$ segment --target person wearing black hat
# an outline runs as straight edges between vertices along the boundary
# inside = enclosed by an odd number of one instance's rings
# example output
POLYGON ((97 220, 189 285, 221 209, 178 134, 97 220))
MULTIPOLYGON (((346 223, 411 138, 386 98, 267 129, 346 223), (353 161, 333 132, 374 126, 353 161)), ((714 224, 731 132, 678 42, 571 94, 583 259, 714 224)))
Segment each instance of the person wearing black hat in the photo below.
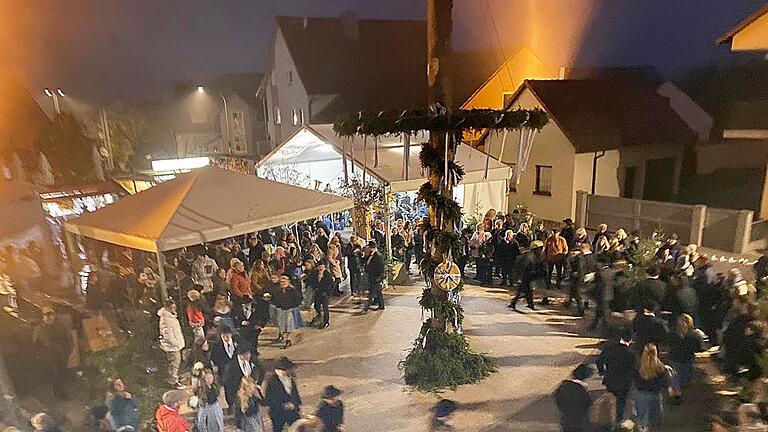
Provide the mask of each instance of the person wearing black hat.
POLYGON ((273 432, 282 432, 284 427, 292 424, 300 418, 300 408, 302 403, 295 377, 295 364, 285 356, 279 359, 273 375, 268 379, 266 389, 265 402, 269 409, 269 415, 272 422, 273 432))
POLYGON ((237 343, 233 336, 233 330, 227 326, 220 327, 220 332, 218 340, 212 344, 210 351, 210 359, 217 368, 219 376, 220 382, 223 382, 225 368, 236 355, 237 343))
POLYGON ((524 295, 527 301, 527 307, 534 311, 533 282, 538 277, 542 264, 542 250, 545 244, 541 241, 537 240, 531 242, 529 250, 522 254, 516 262, 517 270, 521 276, 521 280, 515 295, 511 300, 508 307, 516 310, 516 304, 520 297, 524 295))
POLYGON ((327 269, 327 263, 323 260, 318 262, 315 268, 310 274, 307 279, 307 283, 312 287, 314 294, 314 307, 316 314, 310 324, 316 326, 320 329, 328 328, 329 324, 329 298, 335 289, 335 282, 332 274, 327 269))
POLYGON ((441 399, 436 405, 434 409, 434 415, 431 426, 431 431, 453 431, 454 429, 451 423, 451 416, 457 409, 457 403, 448 399, 441 399))
POLYGON ((563 226, 560 232, 560 236, 566 240, 569 250, 573 250, 576 248, 575 241, 575 233, 576 229, 573 221, 570 217, 563 220, 563 226))
POLYGON ((323 422, 323 427, 322 432, 340 432, 345 430, 344 419, 344 407, 343 402, 338 398, 343 392, 331 384, 325 387, 320 404, 315 415, 323 422))
POLYGON ((638 356, 630 347, 632 339, 632 333, 630 328, 626 327, 620 331, 620 335, 617 341, 608 344, 602 351, 596 360, 596 364, 599 374, 603 377, 602 381, 608 392, 614 395, 616 399, 616 421, 620 422, 623 418, 624 411, 628 397, 632 387, 638 356))
POLYGON ((642 311, 637 315, 632 323, 632 327, 635 343, 634 347, 636 352, 641 352, 647 343, 652 343, 658 345, 667 345, 669 334, 667 323, 661 318, 656 316, 654 311, 658 309, 658 303, 652 300, 646 300, 642 311))
POLYGON ((561 413, 560 424, 563 432, 584 432, 588 426, 588 415, 589 409, 592 403, 592 399, 584 381, 591 377, 593 372, 591 367, 581 363, 572 373, 572 377, 563 381, 555 391, 553 395, 556 404, 561 413))
POLYGON ((225 392, 225 397, 230 413, 234 405, 237 393, 243 377, 248 376, 254 379, 260 386, 263 381, 265 376, 265 371, 258 359, 252 358, 252 347, 240 344, 237 349, 235 358, 226 365, 224 375, 223 381, 225 392))
POLYGON ((382 291, 382 285, 386 277, 386 265, 383 257, 377 248, 376 242, 370 241, 365 248, 366 258, 365 270, 367 274, 369 287, 369 295, 368 300, 362 312, 366 313, 372 304, 376 303, 379 311, 385 309, 382 291))
POLYGON ((261 332, 262 323, 261 325, 257 316, 256 306, 251 296, 242 296, 233 307, 233 315, 235 324, 239 329, 238 333, 241 341, 256 349, 257 345, 258 337, 261 332))

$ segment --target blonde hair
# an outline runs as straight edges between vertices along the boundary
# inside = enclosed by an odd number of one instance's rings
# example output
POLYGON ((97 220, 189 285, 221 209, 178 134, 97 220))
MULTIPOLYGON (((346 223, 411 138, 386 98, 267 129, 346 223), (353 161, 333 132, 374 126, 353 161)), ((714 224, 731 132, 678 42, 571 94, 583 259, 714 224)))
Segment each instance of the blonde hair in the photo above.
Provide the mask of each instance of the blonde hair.
POLYGON ((315 432, 319 431, 322 426, 321 420, 313 416, 312 417, 300 419, 293 423, 288 430, 288 432, 315 432))
POLYGON ((30 420, 31 425, 37 430, 42 430, 46 428, 54 425, 52 418, 46 413, 42 412, 41 413, 35 414, 30 420))
POLYGON ((679 337, 683 337, 694 327, 694 323, 693 319, 690 315, 686 314, 682 314, 677 320, 676 331, 679 337))
POLYGON ((581 227, 583 228, 578 228, 576 231, 576 236, 582 237, 586 237, 587 236, 587 232, 585 228, 581 227))
POLYGON ((628 237, 626 232, 624 229, 620 228, 615 232, 614 236, 616 240, 617 239, 620 241, 625 239, 628 237))
POLYGON ((241 384, 237 393, 237 399, 240 405, 240 409, 243 414, 248 410, 249 401, 251 397, 255 395, 259 395, 258 391, 259 387, 253 378, 246 376, 241 379, 241 384))
POLYGON ((616 397, 612 394, 606 392, 598 398, 589 410, 589 420, 591 424, 598 425, 613 425, 616 417, 617 405, 616 397))
POLYGON ((639 361, 639 375, 645 380, 650 380, 655 378, 665 371, 665 366, 658 356, 658 351, 656 345, 650 343, 645 345, 644 349, 639 361))

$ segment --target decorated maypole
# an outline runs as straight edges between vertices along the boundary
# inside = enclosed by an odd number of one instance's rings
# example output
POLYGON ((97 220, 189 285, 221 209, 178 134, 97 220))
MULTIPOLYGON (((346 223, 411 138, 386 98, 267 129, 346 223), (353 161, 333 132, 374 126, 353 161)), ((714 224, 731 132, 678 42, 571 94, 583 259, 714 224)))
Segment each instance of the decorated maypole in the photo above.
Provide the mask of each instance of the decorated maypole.
POLYGON ((361 136, 366 140, 369 136, 375 141, 385 135, 403 135, 406 144, 425 131, 429 132, 429 140, 421 145, 420 162, 427 180, 418 190, 418 200, 429 206, 430 226, 425 235, 425 258, 419 263, 425 284, 419 304, 428 314, 409 354, 400 364, 406 383, 420 390, 433 391, 476 382, 488 376, 494 369, 487 357, 472 351, 462 331, 463 311, 459 301, 462 284, 459 268, 453 261, 463 252, 458 233, 462 223, 462 209, 453 199, 453 189, 464 177, 464 169, 453 160, 465 131, 504 131, 518 130, 531 137, 549 121, 546 113, 539 109, 492 110, 488 109, 451 110, 450 67, 452 19, 452 0, 428 0, 427 41, 427 71, 429 90, 429 105, 427 110, 404 110, 354 113, 334 124, 334 130, 341 137, 361 136))

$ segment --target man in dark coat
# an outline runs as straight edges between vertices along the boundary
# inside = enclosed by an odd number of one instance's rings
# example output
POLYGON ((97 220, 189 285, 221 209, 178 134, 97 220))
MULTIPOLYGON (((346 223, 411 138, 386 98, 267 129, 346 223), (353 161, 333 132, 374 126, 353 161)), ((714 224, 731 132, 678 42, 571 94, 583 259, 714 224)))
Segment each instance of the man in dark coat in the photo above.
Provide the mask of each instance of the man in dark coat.
POLYGON ((582 297, 582 291, 583 287, 591 282, 589 279, 593 279, 599 268, 596 260, 588 243, 583 243, 580 247, 580 252, 572 261, 573 265, 571 270, 572 274, 571 282, 570 286, 569 303, 572 301, 576 303, 578 316, 584 316, 584 307, 582 297))
POLYGON ((516 309, 516 304, 520 297, 524 295, 527 301, 527 307, 532 310, 535 310, 533 294, 533 281, 539 277, 542 263, 541 253, 544 245, 542 241, 536 240, 531 242, 530 249, 520 256, 517 263, 519 273, 521 276, 521 281, 516 293, 508 306, 509 308, 516 309))
POLYGON ((366 254, 366 263, 365 268, 367 275, 369 287, 369 295, 368 300, 364 308, 364 312, 366 312, 374 303, 378 306, 377 310, 381 310, 385 309, 382 291, 382 285, 386 277, 386 265, 383 257, 378 250, 375 242, 372 241, 367 244, 365 252, 366 254))
POLYGON ((634 349, 638 352, 642 352, 646 344, 653 343, 657 345, 665 345, 668 340, 669 331, 666 323, 663 319, 656 317, 654 311, 658 308, 658 304, 651 300, 647 300, 642 312, 638 313, 632 324, 632 328, 635 342, 634 349))
POLYGON ((258 237, 253 236, 249 238, 248 266, 249 270, 253 266, 254 262, 255 262, 261 258, 262 254, 266 249, 261 241, 258 237))
POLYGON ((252 357, 252 349, 248 346, 240 345, 237 349, 235 358, 226 365, 223 379, 223 383, 225 391, 225 398, 231 412, 234 405, 241 382, 243 377, 248 376, 254 379, 259 386, 263 382, 265 375, 265 371, 260 362, 252 357))
POLYGON ((514 237, 514 232, 511 230, 507 230, 498 243, 495 251, 501 268, 502 286, 511 285, 515 282, 516 278, 513 271, 515 261, 520 254, 520 248, 514 237))
POLYGON ((637 283, 635 287, 635 307, 639 312, 650 301, 656 304, 657 307, 663 302, 666 296, 667 287, 665 282, 660 279, 660 272, 658 266, 652 265, 646 270, 647 278, 637 283))
POLYGON ((605 324, 607 318, 611 311, 611 304, 614 298, 614 289, 617 270, 621 271, 627 263, 623 260, 619 260, 610 265, 605 265, 596 273, 595 288, 595 295, 596 309, 594 319, 590 325, 590 329, 596 329, 600 323, 605 324))
POLYGON ((560 421, 562 432, 583 432, 587 430, 588 424, 588 414, 592 401, 587 387, 584 381, 590 377, 592 373, 592 369, 587 365, 581 364, 572 372, 572 378, 564 380, 556 390, 553 395, 556 404, 561 414, 560 421))
POLYGON ((312 287, 314 294, 314 307, 317 314, 310 324, 322 329, 329 327, 329 298, 335 288, 334 279, 332 275, 327 269, 327 265, 325 261, 320 261, 312 272, 308 276, 306 282, 312 287))
POLYGON ((631 329, 626 328, 622 330, 618 340, 610 343, 603 350, 597 358, 596 363, 599 374, 603 377, 602 381, 608 391, 616 397, 616 419, 617 423, 623 420, 624 409, 631 389, 638 358, 636 353, 630 348, 632 337, 631 329))
POLYGON ((233 315, 235 324, 239 329, 238 333, 241 341, 253 348, 255 355, 257 351, 258 339, 263 327, 266 323, 261 321, 257 312, 257 308, 255 303, 251 297, 246 296, 241 298, 239 302, 234 305, 233 310, 233 315))
POLYGON ((233 337, 233 330, 226 326, 221 326, 219 339, 212 344, 210 350, 211 362, 217 367, 220 381, 223 381, 225 369, 232 359, 236 357, 236 353, 238 344, 233 337))
POLYGON ((567 218, 562 221, 564 225, 559 235, 565 239, 570 250, 574 250, 576 246, 575 243, 575 231, 576 229, 572 219, 571 218, 567 218))
POLYGON ((265 402, 269 409, 269 415, 272 422, 272 430, 275 432, 283 431, 284 427, 290 425, 300 418, 300 409, 302 402, 297 384, 294 377, 295 373, 295 366, 287 357, 282 357, 279 361, 274 374, 268 378, 265 397, 265 402))

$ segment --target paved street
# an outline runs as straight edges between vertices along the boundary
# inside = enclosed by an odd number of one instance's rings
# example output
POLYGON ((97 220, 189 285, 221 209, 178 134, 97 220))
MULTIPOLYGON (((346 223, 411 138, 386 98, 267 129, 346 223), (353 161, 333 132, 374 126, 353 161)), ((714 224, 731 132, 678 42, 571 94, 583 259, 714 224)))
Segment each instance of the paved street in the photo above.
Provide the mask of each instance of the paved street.
MULTIPOLYGON (((332 314, 332 326, 325 331, 305 330, 303 342, 285 351, 269 346, 261 350, 264 358, 271 359, 286 354, 300 364, 298 375, 307 414, 313 410, 324 386, 332 383, 343 389, 349 431, 427 431, 430 409, 440 397, 411 391, 404 385, 397 363, 404 358, 420 326, 421 311, 417 303, 418 286, 391 288, 387 293, 387 309, 383 312, 370 312, 364 316, 356 316, 357 308, 350 305, 336 308, 332 314)), ((591 354, 597 343, 596 339, 581 337, 572 332, 576 324, 573 317, 563 316, 547 311, 516 313, 506 308, 506 290, 468 286, 464 294, 466 332, 475 350, 490 355, 498 367, 498 372, 479 384, 461 387, 456 391, 447 391, 441 396, 457 400, 463 408, 456 420, 458 430, 472 431, 521 430, 506 428, 506 420, 551 392, 554 388, 584 356, 591 354)), ((556 430, 555 418, 536 420, 537 430, 556 430)))

